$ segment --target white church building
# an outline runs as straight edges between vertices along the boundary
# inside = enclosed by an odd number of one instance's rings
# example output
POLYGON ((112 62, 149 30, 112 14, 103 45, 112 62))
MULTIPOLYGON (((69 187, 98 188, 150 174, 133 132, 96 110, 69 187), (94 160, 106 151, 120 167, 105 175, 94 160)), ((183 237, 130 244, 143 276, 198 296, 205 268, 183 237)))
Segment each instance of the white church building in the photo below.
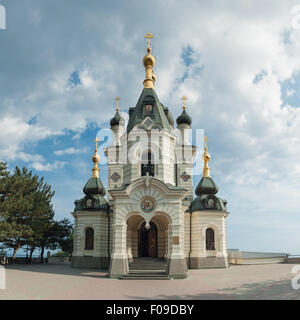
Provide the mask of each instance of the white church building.
POLYGON ((72 256, 72 267, 107 269, 109 278, 133 279, 141 277, 172 278, 186 279, 188 269, 213 268, 228 268, 226 241, 226 218, 228 214, 226 207, 227 202, 217 196, 218 188, 211 176, 208 164, 210 159, 206 139, 203 155, 203 175, 194 192, 193 179, 193 166, 198 147, 190 144, 188 139, 191 128, 192 120, 186 111, 186 102, 187 98, 183 98, 183 111, 176 121, 178 131, 175 135, 174 121, 169 109, 160 102, 155 91, 155 77, 153 70, 155 63, 150 40, 153 36, 149 34, 145 37, 148 41, 148 48, 143 60, 146 73, 143 90, 135 107, 129 109, 129 120, 126 128, 118 108, 110 123, 114 138, 113 144, 105 149, 108 162, 108 195, 100 179, 98 164, 100 160, 98 153, 98 142, 96 138, 96 149, 93 158, 94 166, 91 177, 83 189, 85 196, 80 200, 75 201, 75 208, 73 215, 75 219, 74 248, 72 256))

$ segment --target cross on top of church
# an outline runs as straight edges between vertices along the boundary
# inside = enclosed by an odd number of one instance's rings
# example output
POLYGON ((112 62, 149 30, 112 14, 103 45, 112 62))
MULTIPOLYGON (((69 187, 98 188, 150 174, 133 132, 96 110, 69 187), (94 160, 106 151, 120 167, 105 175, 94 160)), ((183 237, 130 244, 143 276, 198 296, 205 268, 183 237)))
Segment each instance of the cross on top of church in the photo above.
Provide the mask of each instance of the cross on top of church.
POLYGON ((119 104, 121 99, 119 97, 115 97, 117 98, 115 99, 117 107, 116 111, 119 112, 119 104))
POLYGON ((183 110, 186 110, 186 101, 189 99, 185 96, 182 97, 183 105, 183 110))
POLYGON ((100 141, 97 137, 94 141, 96 145, 96 152, 98 149, 98 144, 100 141))
POLYGON ((154 39, 154 35, 149 32, 150 33, 146 33, 148 34, 143 38, 147 39, 148 50, 149 49, 151 49, 151 39, 154 39))

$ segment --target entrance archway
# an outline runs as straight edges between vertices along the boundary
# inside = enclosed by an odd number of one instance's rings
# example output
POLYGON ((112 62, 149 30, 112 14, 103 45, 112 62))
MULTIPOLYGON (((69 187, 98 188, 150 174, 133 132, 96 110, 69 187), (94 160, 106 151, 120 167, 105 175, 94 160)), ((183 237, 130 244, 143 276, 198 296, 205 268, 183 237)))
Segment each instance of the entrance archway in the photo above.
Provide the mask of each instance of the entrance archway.
POLYGON ((146 232, 144 229, 146 222, 142 215, 136 214, 131 214, 127 220, 127 249, 128 261, 131 263, 134 259, 145 256, 150 257, 154 256, 156 258, 163 259, 167 258, 169 242, 169 234, 168 230, 169 224, 168 219, 162 215, 156 215, 151 219, 150 224, 150 231, 146 232), (150 246, 155 248, 149 255, 149 245, 148 241, 150 241, 150 246), (144 252, 141 246, 142 242, 144 245, 144 252), (156 239, 154 244, 152 238, 156 239), (148 234, 150 232, 150 239, 148 234))
POLYGON ((157 258, 158 254, 158 236, 157 227, 155 223, 151 221, 150 223, 150 227, 148 230, 146 227, 146 223, 144 222, 141 226, 139 230, 139 257, 144 257, 157 258))

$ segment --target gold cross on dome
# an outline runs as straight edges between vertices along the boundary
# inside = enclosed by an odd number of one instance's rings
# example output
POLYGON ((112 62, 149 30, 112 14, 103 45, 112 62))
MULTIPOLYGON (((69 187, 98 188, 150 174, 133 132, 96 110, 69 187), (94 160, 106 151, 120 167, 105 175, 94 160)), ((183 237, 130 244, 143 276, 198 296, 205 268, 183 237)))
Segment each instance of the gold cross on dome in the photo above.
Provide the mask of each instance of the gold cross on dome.
POLYGON ((116 109, 118 113, 119 111, 119 104, 121 99, 118 97, 116 97, 115 102, 116 100, 117 109, 116 109))
POLYGON ((183 109, 186 110, 186 101, 189 99, 185 96, 182 97, 183 105, 183 109))
POLYGON ((151 39, 154 39, 153 33, 152 35, 150 32, 148 33, 147 34, 144 38, 147 39, 148 47, 149 50, 151 47, 151 39))
POLYGON ((98 144, 100 141, 97 137, 94 141, 96 145, 96 152, 98 149, 98 144))

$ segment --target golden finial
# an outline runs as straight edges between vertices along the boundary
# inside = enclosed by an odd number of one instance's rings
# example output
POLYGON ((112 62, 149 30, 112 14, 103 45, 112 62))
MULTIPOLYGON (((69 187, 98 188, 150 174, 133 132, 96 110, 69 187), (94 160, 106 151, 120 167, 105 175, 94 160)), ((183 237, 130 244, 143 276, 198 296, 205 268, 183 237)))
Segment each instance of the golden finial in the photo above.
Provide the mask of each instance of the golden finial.
POLYGON ((210 177, 210 169, 208 165, 209 162, 211 158, 208 152, 208 148, 207 144, 208 138, 206 137, 204 137, 204 152, 203 156, 204 164, 203 173, 203 177, 210 177))
POLYGON ((185 112, 186 108, 186 101, 189 99, 185 96, 182 97, 183 105, 183 109, 185 112))
POLYGON ((155 64, 155 58, 151 53, 151 39, 155 38, 154 37, 151 33, 148 33, 144 38, 148 40, 147 42, 148 42, 147 54, 144 56, 143 60, 143 64, 145 68, 146 73, 146 77, 143 83, 144 84, 144 88, 149 88, 153 89, 154 88, 154 84, 156 80, 156 77, 153 72, 153 68, 155 64))
POLYGON ((94 161, 94 166, 92 170, 92 178, 99 178, 99 171, 98 164, 100 161, 100 156, 98 154, 98 143, 101 141, 96 138, 94 141, 96 146, 95 152, 92 158, 93 163, 94 161))
POLYGON ((118 97, 116 97, 115 102, 116 100, 116 104, 117 106, 116 111, 119 112, 119 108, 120 100, 122 100, 118 97))
POLYGON ((143 38, 147 39, 147 46, 148 44, 147 52, 150 53, 151 51, 151 39, 154 39, 153 33, 152 35, 150 32, 143 38))

